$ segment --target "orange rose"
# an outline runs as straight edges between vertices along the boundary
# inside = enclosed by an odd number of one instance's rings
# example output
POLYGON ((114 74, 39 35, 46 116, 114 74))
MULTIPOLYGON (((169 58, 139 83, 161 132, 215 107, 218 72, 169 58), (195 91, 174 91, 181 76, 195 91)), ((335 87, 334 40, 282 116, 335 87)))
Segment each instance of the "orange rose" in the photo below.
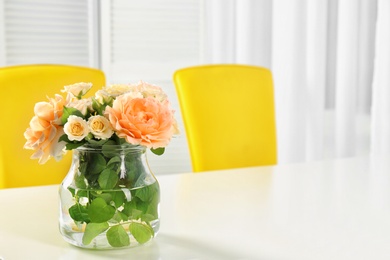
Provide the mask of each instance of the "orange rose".
POLYGON ((39 159, 39 164, 44 164, 51 156, 58 160, 62 158, 65 142, 58 142, 60 136, 64 134, 61 125, 61 117, 63 112, 63 108, 65 104, 63 97, 59 95, 55 95, 55 98, 49 99, 49 102, 40 102, 35 105, 34 110, 35 116, 31 119, 29 128, 25 131, 24 135, 27 140, 24 146, 27 149, 31 149, 37 151, 30 157, 34 159, 39 159))
POLYGON ((124 95, 117 97, 112 107, 106 107, 106 115, 114 128, 118 136, 126 139, 127 142, 136 145, 140 144, 149 148, 154 148, 165 147, 169 142, 174 132, 174 122, 173 113, 167 100, 160 102, 152 97, 144 98, 135 98, 130 94, 124 94, 124 95))

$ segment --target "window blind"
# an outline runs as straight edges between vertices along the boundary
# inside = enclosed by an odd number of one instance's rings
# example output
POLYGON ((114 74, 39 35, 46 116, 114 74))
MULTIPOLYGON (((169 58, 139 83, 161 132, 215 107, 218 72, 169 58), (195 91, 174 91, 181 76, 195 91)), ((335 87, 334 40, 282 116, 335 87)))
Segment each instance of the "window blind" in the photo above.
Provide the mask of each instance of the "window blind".
POLYGON ((165 80, 170 79, 173 71, 178 68, 190 64, 196 64, 199 62, 200 48, 200 0, 190 0, 186 1, 174 0, 150 0, 146 1, 138 0, 129 1, 125 0, 112 0, 110 8, 110 53, 109 57, 110 67, 110 71, 114 80, 127 80, 130 78, 147 78, 153 80, 165 80))
POLYGON ((89 41, 88 0, 3 0, 4 24, 4 41, 3 43, 5 52, 3 64, 8 65, 35 63, 55 63, 79 65, 89 65, 89 41))

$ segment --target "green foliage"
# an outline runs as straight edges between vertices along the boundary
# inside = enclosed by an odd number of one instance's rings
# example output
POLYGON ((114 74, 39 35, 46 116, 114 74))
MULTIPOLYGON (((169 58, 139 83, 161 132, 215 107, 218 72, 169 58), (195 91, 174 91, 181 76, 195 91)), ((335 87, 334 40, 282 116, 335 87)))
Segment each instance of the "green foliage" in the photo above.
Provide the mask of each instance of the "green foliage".
POLYGON ((151 148, 151 152, 155 153, 153 154, 159 155, 159 156, 164 154, 165 150, 165 148, 163 147, 159 147, 161 148, 157 148, 155 149, 151 148))
POLYGON ((121 161, 121 158, 119 156, 115 156, 113 157, 108 161, 107 166, 108 167, 110 167, 112 169, 118 168, 119 165, 121 161))
POLYGON ((70 115, 74 115, 79 117, 84 118, 84 116, 78 109, 70 107, 64 107, 63 109, 63 113, 61 119, 61 123, 64 124, 67 122, 68 118, 70 115))
POLYGON ((81 175, 76 175, 75 178, 75 183, 77 188, 81 189, 85 189, 87 186, 85 182, 85 178, 84 174, 79 174, 81 175))
POLYGON ((72 150, 77 148, 83 145, 85 143, 81 142, 75 142, 73 143, 67 143, 65 146, 66 150, 72 150))
POLYGON ((95 98, 92 98, 92 107, 94 111, 96 111, 97 114, 103 116, 104 110, 105 110, 105 106, 101 105, 95 98))
POLYGON ((64 141, 62 142, 66 142, 66 150, 72 150, 77 148, 85 144, 85 143, 84 139, 83 141, 70 141, 67 135, 65 134, 63 135, 59 138, 59 142, 64 141))
POLYGON ((86 207, 79 204, 76 204, 69 208, 69 213, 72 219, 76 221, 89 223, 90 221, 88 213, 86 207))
POLYGON ((116 172, 110 169, 106 169, 102 171, 98 179, 99 184, 102 189, 111 189, 115 187, 119 179, 118 174, 117 176, 116 172))
POLYGON ((86 245, 90 244, 94 238, 105 231, 109 228, 109 224, 106 222, 102 222, 104 223, 91 223, 87 224, 82 240, 83 244, 86 245))
POLYGON ((158 218, 158 206, 160 201, 159 192, 159 186, 157 182, 150 185, 145 186, 145 179, 148 175, 141 160, 140 153, 117 151, 108 143, 112 142, 107 142, 102 147, 103 153, 95 153, 82 150, 78 150, 79 163, 78 172, 74 177, 74 187, 68 189, 74 198, 75 204, 69 208, 69 213, 72 219, 77 223, 86 223, 86 228, 83 237, 83 242, 86 246, 97 236, 104 234, 109 244, 113 247, 121 247, 130 245, 129 232, 140 243, 144 243, 150 240, 154 235, 154 231, 150 223, 158 218))
POLYGON ((87 142, 90 144, 94 146, 101 146, 107 143, 107 140, 102 139, 98 140, 92 139, 93 138, 89 138, 88 137, 87 142))
POLYGON ((96 100, 96 99, 92 97, 92 107, 95 112, 99 115, 103 116, 104 114, 105 108, 108 106, 112 106, 113 102, 113 98, 107 96, 108 100, 104 100, 103 104, 102 104, 96 100))
POLYGON ((105 157, 110 158, 111 158, 118 155, 117 147, 116 146, 115 147, 116 143, 114 140, 110 140, 106 142, 105 145, 102 146, 102 153, 105 157))
POLYGON ((110 193, 94 192, 93 194, 95 197, 104 199, 107 204, 109 204, 112 200, 112 195, 110 193))
POLYGON ((130 245, 130 240, 128 235, 125 229, 121 225, 117 225, 112 227, 107 231, 106 236, 109 243, 112 247, 121 247, 130 245))
POLYGON ((140 200, 144 202, 148 202, 152 200, 155 195, 158 191, 157 186, 155 185, 148 185, 150 186, 145 186, 145 187, 141 189, 137 189, 135 192, 135 196, 139 198, 140 198, 140 200))
POLYGON ((152 195, 152 199, 150 200, 149 201, 147 205, 147 209, 144 216, 145 216, 145 219, 142 219, 146 221, 148 220, 146 219, 152 220, 157 218, 158 214, 158 207, 160 200, 159 192, 157 191, 152 195), (146 218, 147 215, 148 218, 146 218))
POLYGON ((149 224, 143 223, 134 222, 129 225, 129 229, 131 233, 137 241, 138 243, 143 244, 147 242, 154 236, 154 232, 152 228, 148 225, 149 224))
POLYGON ((93 153, 95 154, 91 154, 91 159, 90 157, 88 161, 84 161, 89 165, 88 172, 90 172, 92 174, 98 174, 105 170, 106 166, 106 161, 103 155, 102 155, 98 153, 93 153), (91 163, 92 162, 94 163, 91 163))
POLYGON ((71 193, 74 198, 76 191, 73 187, 72 187, 68 187, 68 189, 71 193))
POLYGON ((92 223, 98 223, 105 222, 111 219, 114 215, 116 210, 113 206, 109 205, 107 205, 106 201, 102 198, 99 197, 94 199, 88 209, 88 214, 90 218, 92 223))
POLYGON ((118 191, 114 192, 111 192, 112 200, 113 201, 116 208, 118 208, 122 206, 124 204, 125 200, 125 196, 123 192, 124 191, 118 191))

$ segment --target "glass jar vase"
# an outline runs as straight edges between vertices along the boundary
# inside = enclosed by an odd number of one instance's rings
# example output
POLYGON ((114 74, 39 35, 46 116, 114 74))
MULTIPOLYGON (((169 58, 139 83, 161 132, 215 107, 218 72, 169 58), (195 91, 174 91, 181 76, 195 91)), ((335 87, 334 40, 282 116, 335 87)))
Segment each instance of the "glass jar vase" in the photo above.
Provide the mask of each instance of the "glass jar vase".
POLYGON ((105 249, 131 247, 148 242, 157 234, 159 227, 159 214, 160 192, 159 184, 149 168, 146 158, 146 148, 141 146, 126 145, 81 146, 73 150, 72 164, 68 173, 61 185, 59 191, 59 225, 62 236, 69 243, 82 248, 105 249))

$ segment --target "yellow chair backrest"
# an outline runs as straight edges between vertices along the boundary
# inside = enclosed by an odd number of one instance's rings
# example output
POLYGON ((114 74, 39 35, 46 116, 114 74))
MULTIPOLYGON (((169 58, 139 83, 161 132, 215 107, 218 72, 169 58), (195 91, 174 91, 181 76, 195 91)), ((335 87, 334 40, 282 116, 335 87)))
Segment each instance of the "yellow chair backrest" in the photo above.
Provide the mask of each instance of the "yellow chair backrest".
POLYGON ((174 79, 188 142, 193 171, 198 172, 200 171, 277 164, 276 128, 275 121, 273 83, 271 72, 267 69, 253 66, 237 65, 207 65, 181 69, 175 72, 174 79))
POLYGON ((102 71, 95 69, 75 66, 61 65, 24 65, 18 66, 4 67, 0 68, 0 89, 2 97, 0 103, 0 118, 1 122, 0 131, 0 188, 5 188, 29 186, 55 184, 60 183, 69 170, 71 161, 71 154, 70 150, 65 157, 59 162, 52 158, 45 164, 39 165, 37 160, 29 159, 34 151, 23 149, 25 142, 24 133, 30 121, 34 114, 34 104, 41 101, 48 101, 47 97, 54 97, 55 94, 64 94, 59 91, 66 85, 81 82, 92 82, 95 87, 89 92, 93 92, 94 88, 100 88, 105 85, 105 76, 102 71))

